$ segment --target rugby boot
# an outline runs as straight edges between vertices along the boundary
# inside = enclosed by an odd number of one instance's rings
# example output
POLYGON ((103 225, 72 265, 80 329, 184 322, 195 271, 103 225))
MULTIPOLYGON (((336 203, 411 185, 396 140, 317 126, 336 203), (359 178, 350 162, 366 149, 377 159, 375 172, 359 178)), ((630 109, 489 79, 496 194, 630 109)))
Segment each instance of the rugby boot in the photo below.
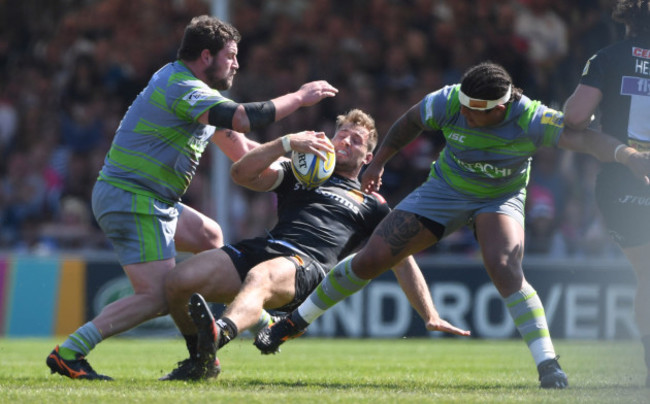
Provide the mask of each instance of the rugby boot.
POLYGON ((113 380, 111 377, 97 373, 85 359, 84 355, 78 354, 74 360, 67 360, 62 358, 59 353, 59 346, 57 345, 47 358, 46 363, 52 373, 56 373, 74 379, 97 380, 113 380))
POLYGON ((215 363, 206 370, 195 360, 191 358, 178 362, 178 366, 168 374, 158 379, 161 381, 171 381, 176 380, 191 381, 195 381, 212 378, 216 378, 219 374, 221 370, 218 359, 215 360, 215 363))
MULTIPOLYGON (((197 355, 194 359, 205 378, 212 371, 218 362, 216 355, 219 344, 220 332, 210 309, 203 297, 200 294, 196 293, 191 296, 189 303, 189 313, 198 331, 197 355)), ((211 377, 216 377, 218 374, 211 377)))
POLYGON ((568 380, 567 376, 558 363, 559 355, 556 358, 543 361, 538 366, 539 379, 541 388, 553 388, 562 389, 568 387, 568 380))
POLYGON ((262 354, 274 354, 280 351, 278 346, 287 341, 299 337, 305 333, 305 329, 299 329, 289 317, 285 317, 271 325, 262 329, 257 335, 253 344, 261 351, 262 354))

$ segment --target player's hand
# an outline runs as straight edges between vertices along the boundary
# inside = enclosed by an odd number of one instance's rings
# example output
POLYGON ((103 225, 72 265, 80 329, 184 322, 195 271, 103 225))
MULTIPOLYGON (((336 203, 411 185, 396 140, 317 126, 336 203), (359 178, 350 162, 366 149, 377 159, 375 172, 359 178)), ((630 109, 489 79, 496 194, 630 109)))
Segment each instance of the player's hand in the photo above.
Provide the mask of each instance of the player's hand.
POLYGON ((650 150, 645 152, 635 152, 630 155, 627 159, 625 165, 639 178, 644 181, 646 185, 650 185, 650 150))
POLYGON ((303 84, 297 93, 301 98, 301 106, 310 106, 315 104, 327 97, 334 97, 340 91, 326 81, 320 80, 303 84))
POLYGON ((426 326, 427 330, 432 331, 440 331, 462 336, 470 336, 471 332, 468 330, 464 330, 459 328, 440 318, 436 318, 426 322, 426 326))
POLYGON ((382 183, 381 178, 383 174, 384 168, 382 165, 371 162, 367 167, 362 175, 361 186, 362 191, 366 193, 378 192, 380 188, 382 183))
POLYGON ((324 132, 306 131, 300 132, 288 135, 290 138, 291 149, 295 151, 307 153, 312 153, 317 155, 324 160, 327 160, 326 152, 334 153, 334 147, 331 142, 326 136, 324 132))

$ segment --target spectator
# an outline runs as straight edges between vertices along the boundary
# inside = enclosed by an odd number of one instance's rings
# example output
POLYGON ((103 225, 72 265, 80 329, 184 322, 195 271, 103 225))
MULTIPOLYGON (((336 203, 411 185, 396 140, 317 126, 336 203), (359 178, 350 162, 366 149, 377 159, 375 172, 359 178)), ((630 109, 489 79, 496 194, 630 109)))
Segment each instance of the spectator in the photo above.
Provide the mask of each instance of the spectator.
MULTIPOLYGON (((306 129, 325 130, 336 114, 353 106, 362 108, 375 116, 382 135, 396 118, 393 113, 423 97, 422 88, 437 88, 457 81, 467 66, 485 58, 505 66, 522 86, 547 105, 562 105, 569 89, 574 88, 584 61, 596 50, 623 33, 610 20, 607 0, 562 2, 547 0, 482 0, 471 3, 446 0, 413 0, 405 3, 389 0, 341 3, 328 0, 304 0, 280 1, 240 0, 231 4, 231 19, 244 35, 238 54, 243 66, 232 90, 232 98, 247 101, 266 98, 315 76, 328 79, 342 91, 335 99, 252 135, 261 142, 279 134, 306 129), (398 90, 385 91, 378 83, 398 90), (270 58, 269 53, 283 57, 270 58)), ((172 59, 188 16, 209 13, 209 5, 203 0, 168 1, 109 0, 38 3, 38 15, 27 13, 37 3, 31 0, 19 8, 4 7, 6 24, 0 32, 0 71, 12 81, 0 82, 0 174, 6 177, 12 153, 28 151, 41 140, 44 127, 56 133, 56 145, 52 152, 52 166, 64 179, 63 195, 86 195, 87 177, 96 177, 98 170, 92 156, 105 154, 119 120, 155 68, 172 59), (76 179, 67 174, 83 169, 88 171, 76 179)), ((566 161, 558 154, 548 168, 537 167, 545 157, 535 158, 531 184, 549 186, 545 179, 563 182, 570 188, 589 168, 578 161, 566 161)), ((399 178, 401 170, 412 170, 420 156, 440 150, 435 141, 432 149, 428 142, 412 145, 414 161, 391 162, 392 175, 399 178)), ((551 187, 556 203, 556 221, 552 229, 559 238, 572 233, 560 225, 571 203, 557 196, 567 189, 551 187)), ((241 209, 259 209, 260 214, 272 209, 272 202, 241 191, 241 209)), ((258 232, 258 225, 248 220, 237 220, 233 238, 258 232)), ((584 232, 593 220, 595 236, 599 231, 597 215, 580 216, 576 232, 584 232)), ((213 207, 209 192, 195 192, 191 204, 213 207)), ((17 212, 0 202, 0 220, 4 223, 17 212)), ((589 201, 589 189, 580 186, 571 197, 589 201)), ((584 254, 585 246, 568 243, 567 254, 584 254)), ((464 250, 465 237, 458 237, 458 247, 452 237, 449 251, 464 250)), ((15 241, 21 235, 14 226, 2 231, 15 241)), ((209 164, 203 164, 199 176, 209 178, 209 164)), ((37 218, 49 215, 43 209, 37 218)), ((385 186, 400 187, 399 181, 385 186)))

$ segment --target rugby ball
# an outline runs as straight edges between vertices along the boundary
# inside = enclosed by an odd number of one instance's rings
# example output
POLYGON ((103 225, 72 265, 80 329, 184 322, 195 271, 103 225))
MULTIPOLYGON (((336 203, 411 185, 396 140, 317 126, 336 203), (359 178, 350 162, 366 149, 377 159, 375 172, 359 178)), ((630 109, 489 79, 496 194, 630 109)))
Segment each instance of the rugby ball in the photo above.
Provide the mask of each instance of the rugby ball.
POLYGON ((308 188, 314 188, 324 183, 330 178, 334 171, 336 158, 335 153, 331 152, 327 152, 327 160, 325 161, 312 153, 307 153, 292 151, 291 163, 293 174, 298 181, 308 188))

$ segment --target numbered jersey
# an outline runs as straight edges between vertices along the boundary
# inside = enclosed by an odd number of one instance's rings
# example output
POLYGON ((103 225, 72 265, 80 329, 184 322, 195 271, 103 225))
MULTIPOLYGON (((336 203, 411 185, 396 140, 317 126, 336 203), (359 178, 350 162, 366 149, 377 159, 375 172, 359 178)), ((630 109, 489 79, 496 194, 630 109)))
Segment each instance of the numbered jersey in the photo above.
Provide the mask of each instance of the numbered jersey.
POLYGON ((602 92, 603 96, 600 107, 602 130, 641 150, 650 150, 650 121, 647 116, 650 111, 650 36, 631 38, 614 44, 599 51, 586 62, 581 79, 581 84, 597 88, 602 92))

